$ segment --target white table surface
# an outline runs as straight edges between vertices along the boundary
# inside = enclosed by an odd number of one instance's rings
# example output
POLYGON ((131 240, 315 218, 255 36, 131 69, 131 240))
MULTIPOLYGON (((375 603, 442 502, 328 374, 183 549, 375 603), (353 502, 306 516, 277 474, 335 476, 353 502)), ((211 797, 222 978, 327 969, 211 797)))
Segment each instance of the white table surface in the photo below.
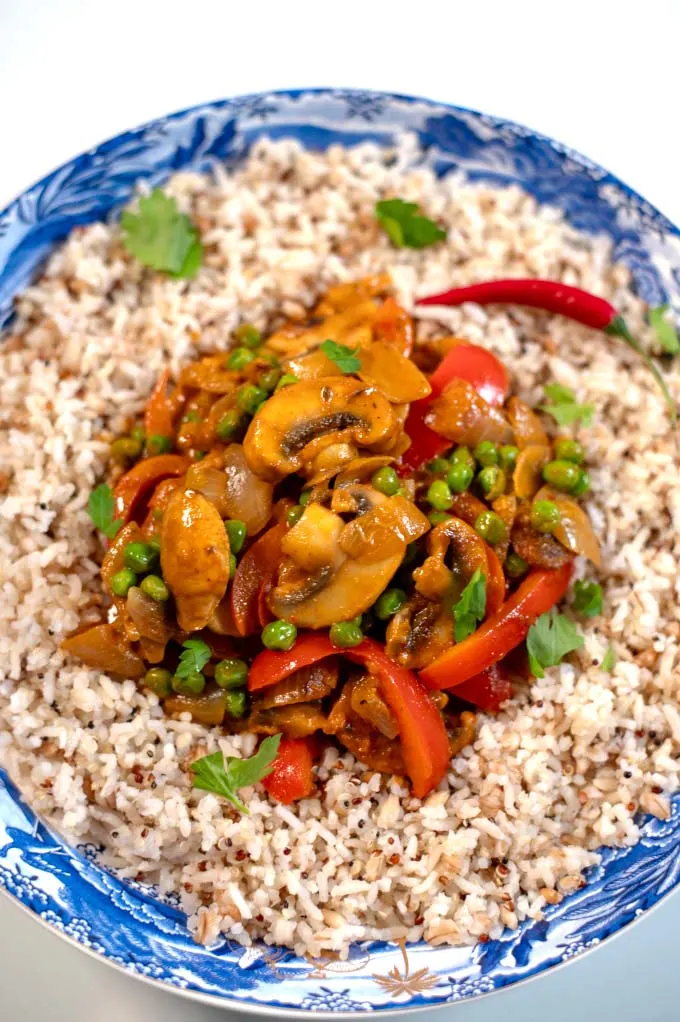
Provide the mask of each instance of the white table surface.
MULTIPOLYGON (((316 85, 358 86, 424 95, 515 119, 573 146, 620 176, 676 222, 680 222, 675 103, 679 95, 677 49, 680 32, 680 0, 570 0, 570 4, 498 0, 422 0, 410 5, 372 0, 237 3, 223 0, 0 0, 0 205, 67 158, 116 133, 155 116, 199 102, 261 89, 316 85)), ((618 1022, 664 1022, 678 1017, 680 986, 677 951, 680 902, 674 896, 648 918, 583 960, 514 991, 430 1014, 433 1021, 456 1016, 457 1022, 487 1022, 502 1018, 558 1022, 616 1018, 618 1022)), ((0 903, 0 1017, 7 1022, 121 1022, 209 1022, 230 1014, 195 1005, 122 975, 61 942, 4 898, 0 903)))

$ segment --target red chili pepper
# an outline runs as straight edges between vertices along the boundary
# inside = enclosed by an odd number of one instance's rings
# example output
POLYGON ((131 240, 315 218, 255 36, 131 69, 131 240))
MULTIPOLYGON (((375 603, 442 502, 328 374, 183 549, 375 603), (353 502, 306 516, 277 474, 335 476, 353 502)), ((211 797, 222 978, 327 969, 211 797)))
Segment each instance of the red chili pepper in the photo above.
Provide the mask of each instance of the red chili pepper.
POLYGON ((239 635, 246 636, 258 631, 259 627, 267 623, 263 618, 267 610, 265 601, 267 592, 279 564, 281 541, 287 530, 285 525, 280 524, 270 528, 253 543, 240 560, 230 590, 230 601, 233 619, 239 635))
POLYGON ((455 689, 456 695, 458 686, 491 667, 504 657, 524 640, 532 623, 542 614, 551 609, 565 594, 573 571, 573 562, 567 562, 561 569, 533 569, 510 598, 469 637, 452 647, 419 672, 420 679, 430 689, 455 689))
POLYGON ((165 479, 182 475, 192 463, 188 457, 175 454, 164 454, 143 459, 121 477, 115 488, 114 499, 115 517, 126 522, 133 518, 142 521, 147 510, 144 506, 145 499, 158 484, 165 479))
POLYGON ((292 739, 283 738, 280 743, 277 755, 272 765, 272 771, 262 781, 263 787, 275 799, 285 804, 307 797, 312 793, 314 786, 312 770, 318 742, 312 737, 292 739))
POLYGON ((422 798, 437 785, 446 772, 450 760, 447 735, 442 717, 413 672, 398 665, 388 657, 381 645, 368 637, 355 647, 340 650, 331 643, 327 635, 309 632, 300 635, 292 649, 286 652, 265 650, 256 657, 249 670, 248 685, 250 691, 256 691, 282 680, 295 671, 327 657, 341 655, 366 667, 378 680, 380 693, 394 716, 398 726, 405 765, 412 782, 414 795, 422 798))
POLYGON ((455 345, 446 355, 429 379, 433 391, 427 397, 412 403, 404 428, 411 441, 411 445, 403 456, 399 470, 403 476, 413 471, 451 446, 451 441, 443 438, 425 424, 425 416, 429 412, 431 403, 454 378, 463 379, 470 383, 487 402, 494 406, 502 405, 508 393, 509 381, 506 368, 490 351, 476 345, 460 343, 455 345))
POLYGON ((450 289, 444 292, 419 299, 416 305, 434 305, 457 306, 466 302, 471 302, 482 305, 510 303, 528 306, 563 316, 621 339, 641 356, 659 384, 674 422, 677 417, 677 410, 662 375, 654 362, 631 333, 624 319, 608 301, 578 288, 553 281, 537 279, 513 278, 482 282, 478 284, 450 289))

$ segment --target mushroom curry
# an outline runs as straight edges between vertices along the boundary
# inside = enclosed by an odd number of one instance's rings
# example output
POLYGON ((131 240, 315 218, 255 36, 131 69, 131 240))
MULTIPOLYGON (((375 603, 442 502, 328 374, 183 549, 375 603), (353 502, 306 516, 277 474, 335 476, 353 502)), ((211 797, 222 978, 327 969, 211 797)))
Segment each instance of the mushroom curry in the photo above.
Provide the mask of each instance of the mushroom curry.
POLYGON ((571 436, 550 437, 540 416, 510 392, 507 370, 489 351, 451 336, 414 346, 414 322, 390 293, 390 278, 378 276, 331 288, 304 322, 288 322, 266 337, 248 323, 236 330, 235 347, 185 365, 174 385, 165 371, 150 396, 143 421, 130 424, 129 434, 113 442, 110 480, 92 494, 89 510, 110 541, 100 571, 110 603, 106 620, 70 636, 62 647, 94 668, 137 681, 157 694, 166 714, 237 732, 284 736, 279 750, 294 764, 277 795, 286 802, 311 792, 311 766, 326 742, 336 742, 373 770, 409 777, 414 794, 422 797, 442 780, 452 757, 474 738, 475 710, 495 712, 511 694, 511 679, 528 675, 524 643, 529 627, 565 595, 576 554, 599 564, 599 548, 588 519, 576 500, 589 486, 580 445, 571 436))

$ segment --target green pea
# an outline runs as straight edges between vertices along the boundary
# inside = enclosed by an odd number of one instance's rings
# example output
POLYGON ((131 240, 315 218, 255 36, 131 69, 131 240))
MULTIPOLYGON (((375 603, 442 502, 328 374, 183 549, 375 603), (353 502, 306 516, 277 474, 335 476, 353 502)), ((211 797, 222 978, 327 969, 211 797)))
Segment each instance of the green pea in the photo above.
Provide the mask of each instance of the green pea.
POLYGON ((196 462, 202 461, 206 455, 206 451, 194 451, 193 460, 196 462))
POLYGON ((447 483, 442 480, 435 480, 428 488, 426 497, 431 506, 436 510, 444 511, 451 507, 453 500, 451 491, 447 483))
POLYGON ((451 454, 449 460, 451 464, 460 463, 469 465, 474 471, 475 465, 474 457, 467 446, 458 446, 451 454))
POLYGON ((130 431, 130 436, 134 439, 138 441, 142 444, 144 443, 146 434, 143 424, 139 423, 134 425, 130 431))
POLYGON ((233 578, 236 572, 238 563, 235 554, 232 552, 230 552, 229 557, 229 572, 230 578, 234 579, 233 578))
POLYGON ((286 512, 286 521, 289 527, 293 527, 300 519, 304 513, 305 508, 301 505, 294 505, 286 512))
POLYGON ((342 622, 334 623, 329 630, 329 637, 332 644, 340 648, 350 648, 356 646, 362 642, 364 636, 360 626, 353 621, 342 622))
POLYGON ((463 461, 458 461, 449 465, 446 477, 446 481, 451 491, 455 493, 461 493, 467 490, 473 478, 474 471, 472 466, 463 461))
POLYGON ((428 472, 432 474, 443 474, 447 472, 449 465, 448 460, 440 456, 437 456, 429 461, 426 466, 428 472))
POLYGON ((571 493, 578 486, 581 476, 582 470, 572 462, 564 460, 554 460, 547 463, 543 469, 543 477, 546 482, 561 491, 571 493))
POLYGON ((247 681, 248 669, 246 662, 240 659, 226 659, 221 661, 216 665, 214 675, 214 680, 219 687, 225 689, 235 689, 244 687, 247 681))
POLYGON ((159 575, 150 574, 145 577, 140 584, 140 589, 149 597, 158 602, 166 602, 170 596, 170 592, 164 580, 159 575))
POLYGON ((136 585, 137 577, 134 571, 128 568, 124 568, 113 575, 110 581, 110 588, 113 595, 120 597, 126 597, 130 588, 136 585))
POLYGON ((383 466, 372 475, 371 482, 374 488, 385 495, 390 496, 397 494, 400 489, 400 483, 399 478, 394 469, 388 466, 383 466))
POLYGON ((387 620, 393 616, 403 606, 407 599, 406 593, 402 590, 397 588, 389 588, 382 593, 375 605, 375 612, 377 617, 381 620, 387 620))
POLYGON ((547 500, 537 500, 532 503, 530 514, 530 522, 532 527, 537 531, 543 533, 552 533, 559 523, 561 518, 559 508, 553 501, 547 500))
POLYGON ((585 453, 583 447, 578 441, 568 437, 558 438, 555 444, 555 455, 556 459, 569 461, 580 465, 584 461, 585 453))
POLYGON ((251 384, 245 384, 238 389, 236 397, 238 407, 244 412, 248 414, 254 414, 262 403, 266 400, 268 396, 267 392, 257 385, 251 384))
POLYGON ((135 572, 139 573, 148 572, 154 566, 158 559, 158 553, 150 544, 143 542, 133 542, 126 545, 124 549, 124 563, 126 567, 135 572))
POLYGON ((452 516, 443 511, 433 511, 428 514, 428 519, 433 527, 450 520, 452 516))
POLYGON ((152 536, 148 541, 148 545, 155 551, 160 555, 161 547, 161 542, 159 536, 152 536))
POLYGON ((242 416, 236 409, 228 410, 216 426, 216 432, 219 439, 225 442, 235 439, 238 435, 242 426, 242 416))
POLYGON ((182 422, 187 423, 197 423, 202 421, 200 414, 195 410, 191 410, 182 418, 182 422))
POLYGON ((143 442, 130 436, 127 437, 121 437, 117 439, 111 444, 110 451, 111 455, 115 460, 122 461, 132 460, 138 458, 142 451, 143 447, 143 442))
POLYGON ((507 556, 504 565, 504 569, 506 574, 513 578, 517 578, 522 576, 528 571, 529 567, 528 563, 514 551, 510 551, 507 556))
POLYGON ((481 466, 485 467, 498 464, 499 458, 498 448, 492 441, 482 441, 474 448, 474 456, 476 460, 481 466))
POLYGON ((499 462, 501 467, 508 473, 514 469, 519 452, 517 447, 513 445, 502 445, 499 450, 499 462))
POLYGON ((169 696, 172 690, 172 675, 170 671, 163 668, 155 667, 150 669, 146 672, 143 683, 161 698, 169 696))
POLYGON ((259 384, 263 389, 269 393, 275 390, 281 377, 281 373, 279 369, 271 368, 260 375, 259 384))
POLYGON ((171 683, 173 690, 179 694, 190 695, 197 695, 201 693, 205 686, 205 679, 202 673, 194 671, 184 677, 179 677, 177 674, 172 677, 171 683))
POLYGON ((271 366, 275 368, 281 368, 280 362, 274 353, 266 350, 261 350, 263 351, 258 352, 258 358, 266 362, 271 366))
POLYGON ((304 490, 299 494, 298 502, 301 506, 305 507, 309 502, 311 498, 312 494, 312 490, 304 490))
POLYGON ((227 692, 225 706, 226 712, 230 717, 238 719, 244 717, 247 711, 248 699, 246 691, 242 689, 227 692))
POLYGON ((235 554, 239 554, 244 545, 247 535, 247 528, 245 522, 235 519, 225 520, 225 528, 229 539, 230 551, 235 554))
POLYGON ((578 482, 571 492, 573 496, 579 497, 586 493, 590 488, 591 483, 589 473, 581 468, 578 482))
POLYGON ((152 435, 147 438, 146 445, 146 450, 149 456, 156 456, 171 451, 173 447, 173 442, 171 437, 160 435, 152 435))
POLYGON ((280 620, 267 624, 262 631, 261 638, 263 645, 270 650, 276 650, 287 651, 291 649, 295 642, 297 635, 297 628, 291 623, 280 620))
POLYGON ((498 514, 490 510, 486 510, 478 515, 475 521, 475 529, 479 536, 492 545, 498 544, 506 539, 508 531, 505 523, 498 514))
POLYGON ((504 493, 506 484, 506 479, 504 471, 496 465, 489 465, 481 470, 477 477, 480 486, 484 494, 489 501, 493 501, 499 497, 504 493))
POLYGON ((299 382, 298 377, 291 373, 284 373, 280 378, 277 383, 275 388, 277 392, 286 387, 294 384, 299 382))
POLYGON ((260 332, 254 325, 247 323, 242 323, 234 332, 234 336, 239 343, 247 348, 257 348, 261 343, 262 338, 260 332))
POLYGON ((246 347, 238 347, 232 351, 227 360, 227 368, 234 371, 239 371, 243 369, 256 358, 255 354, 246 347))

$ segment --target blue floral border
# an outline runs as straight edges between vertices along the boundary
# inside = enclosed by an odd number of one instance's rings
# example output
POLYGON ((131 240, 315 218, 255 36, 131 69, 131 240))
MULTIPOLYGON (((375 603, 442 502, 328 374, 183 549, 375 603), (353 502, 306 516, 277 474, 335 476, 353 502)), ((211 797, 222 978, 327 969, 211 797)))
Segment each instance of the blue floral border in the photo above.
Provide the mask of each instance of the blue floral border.
MULTIPOLYGON (((139 975, 249 1010, 285 1009, 286 1014, 360 1013, 430 1006, 468 999, 525 979, 576 956, 625 926, 678 885, 680 865, 680 797, 674 799, 669 821, 646 820, 636 847, 604 851, 601 863, 590 871, 587 886, 547 911, 542 921, 528 921, 498 940, 470 948, 409 947, 407 966, 398 947, 377 943, 353 946, 348 962, 310 962, 287 951, 257 947, 246 949, 223 937, 208 949, 195 944, 188 934, 183 914, 151 889, 116 878, 96 864, 97 849, 88 845, 73 850, 35 816, 6 776, 0 770, 0 885, 46 922, 89 949, 139 975), (400 987, 380 982, 394 968, 404 980, 400 987), (415 972, 425 969, 427 982, 408 981, 415 972)), ((422 146, 421 160, 440 174, 461 168, 469 177, 502 185, 516 182, 542 202, 561 208, 575 227, 612 238, 616 257, 630 265, 639 292, 649 303, 680 305, 680 233, 666 218, 613 176, 562 145, 510 122, 419 98, 353 90, 298 90, 240 97, 184 111, 125 133, 70 161, 27 190, 0 214, 0 328, 10 322, 14 296, 33 276, 50 251, 74 226, 107 217, 128 198, 139 178, 157 183, 179 168, 208 169, 217 162, 237 163, 258 136, 295 137, 311 149, 368 140, 389 145, 402 130, 415 131, 422 146)))

